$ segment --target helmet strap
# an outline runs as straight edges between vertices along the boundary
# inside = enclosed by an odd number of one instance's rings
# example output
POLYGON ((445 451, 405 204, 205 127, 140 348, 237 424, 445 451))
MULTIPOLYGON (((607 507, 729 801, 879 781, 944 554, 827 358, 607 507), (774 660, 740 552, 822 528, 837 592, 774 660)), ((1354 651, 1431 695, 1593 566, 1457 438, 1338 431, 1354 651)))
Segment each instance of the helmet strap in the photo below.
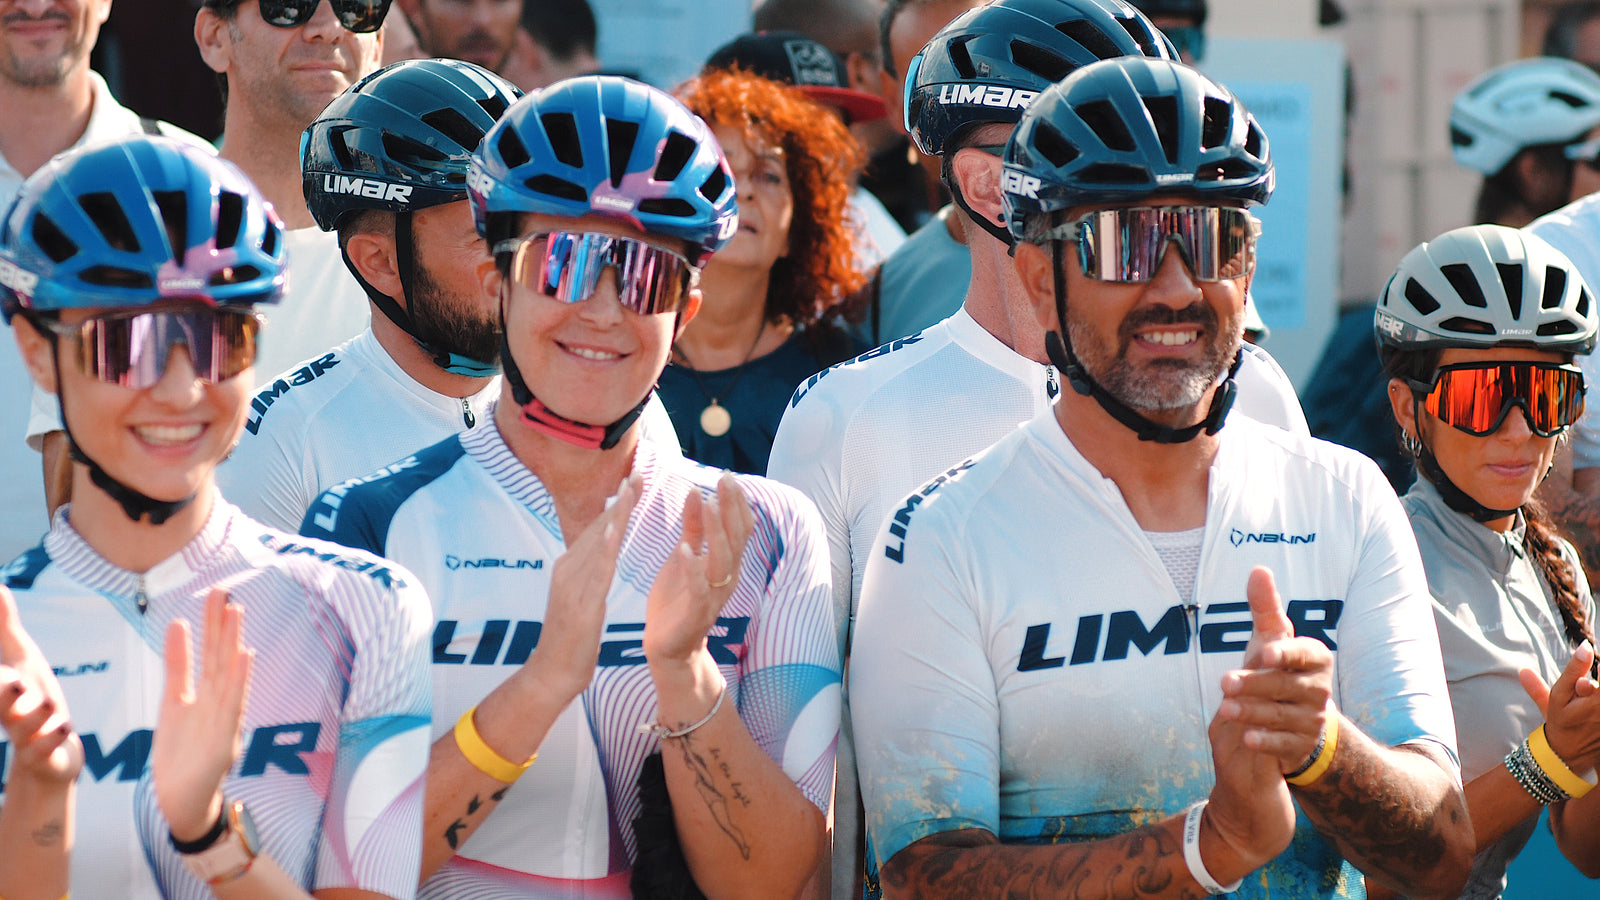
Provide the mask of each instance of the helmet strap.
POLYGON ((1058 319, 1058 328, 1049 332, 1045 340, 1046 353, 1053 364, 1061 371, 1075 391, 1081 395, 1091 397, 1114 419, 1134 432, 1140 440, 1163 444, 1176 444, 1188 442, 1201 434, 1214 435, 1220 430, 1236 396, 1235 376, 1242 361, 1242 349, 1235 357, 1223 381, 1216 389, 1206 416, 1201 422, 1180 429, 1154 422, 1142 415, 1098 384, 1081 364, 1071 346, 1066 323, 1066 292, 1059 241, 1051 241, 1054 296, 1058 319))
POLYGON ((560 416, 535 397, 523 378, 511 352, 505 326, 504 308, 502 304, 500 316, 501 346, 501 365, 506 383, 510 388, 512 398, 522 411, 521 420, 529 426, 547 435, 585 449, 609 450, 618 444, 624 435, 640 416, 649 400, 650 393, 623 416, 609 425, 601 426, 578 422, 560 416))
POLYGON ((83 452, 73 436, 65 411, 64 390, 56 343, 52 342, 52 362, 55 370, 58 408, 71 459, 86 466, 93 484, 117 502, 127 516, 136 523, 147 516, 152 525, 159 526, 194 501, 197 495, 193 494, 175 501, 162 501, 151 497, 117 480, 83 452))
POLYGON ((1014 247, 1014 239, 1008 230, 976 212, 965 198, 958 180, 953 173, 952 160, 961 147, 946 153, 941 159, 941 178, 952 196, 953 201, 966 213, 967 217, 1009 248, 1014 247))
MULTIPOLYGON (((1431 449, 1421 440, 1421 428, 1416 428, 1418 434, 1406 441, 1407 448, 1414 453, 1419 469, 1435 487, 1441 498, 1449 508, 1482 523, 1492 521, 1514 515, 1518 510, 1500 510, 1488 508, 1470 496, 1452 481, 1439 464, 1431 449)), ((1413 394, 1413 423, 1418 422, 1421 411, 1420 399, 1413 394)))

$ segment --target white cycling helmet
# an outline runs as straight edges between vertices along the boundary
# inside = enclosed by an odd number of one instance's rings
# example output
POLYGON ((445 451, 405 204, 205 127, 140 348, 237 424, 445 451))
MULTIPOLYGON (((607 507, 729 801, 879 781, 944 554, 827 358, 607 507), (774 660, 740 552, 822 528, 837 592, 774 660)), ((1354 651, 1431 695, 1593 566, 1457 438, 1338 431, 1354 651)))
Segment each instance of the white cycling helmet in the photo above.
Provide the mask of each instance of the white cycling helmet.
POLYGON ((1597 318, 1590 292, 1568 257, 1544 240, 1526 231, 1495 225, 1480 225, 1452 230, 1411 250, 1401 261, 1376 308, 1374 326, 1380 344, 1403 350, 1455 347, 1476 348, 1509 344, 1534 346, 1546 350, 1586 355, 1596 347, 1597 318))
POLYGON ((1498 174, 1520 150, 1530 146, 1573 143, 1600 123, 1600 76, 1581 64, 1564 59, 1542 57, 1516 61, 1491 70, 1467 86, 1453 101, 1450 120, 1450 137, 1456 162, 1486 175, 1498 174))

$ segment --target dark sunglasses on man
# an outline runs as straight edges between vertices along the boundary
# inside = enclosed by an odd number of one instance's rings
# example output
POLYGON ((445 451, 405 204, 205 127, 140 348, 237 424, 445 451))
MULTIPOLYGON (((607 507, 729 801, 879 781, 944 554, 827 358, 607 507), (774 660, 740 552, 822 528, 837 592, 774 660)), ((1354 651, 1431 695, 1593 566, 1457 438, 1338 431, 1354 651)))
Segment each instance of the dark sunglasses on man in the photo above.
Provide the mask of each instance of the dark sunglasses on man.
MULTIPOLYGON (((390 6, 391 0, 327 0, 343 28, 354 33, 369 33, 377 31, 382 25, 390 6)), ((298 27, 308 22, 314 15, 321 0, 258 0, 261 18, 269 24, 283 28, 298 27)), ((204 6, 214 9, 232 9, 243 0, 205 0, 204 6)))

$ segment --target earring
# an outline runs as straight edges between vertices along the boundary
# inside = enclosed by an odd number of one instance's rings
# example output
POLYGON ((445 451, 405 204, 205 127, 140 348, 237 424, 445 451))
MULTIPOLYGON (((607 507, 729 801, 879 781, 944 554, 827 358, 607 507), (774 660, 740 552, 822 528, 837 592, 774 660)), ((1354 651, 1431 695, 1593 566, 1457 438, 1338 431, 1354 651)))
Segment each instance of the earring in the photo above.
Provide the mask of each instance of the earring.
POLYGON ((1404 448, 1409 454, 1416 458, 1420 458, 1423 453, 1423 446, 1419 439, 1406 430, 1401 429, 1401 441, 1404 448))

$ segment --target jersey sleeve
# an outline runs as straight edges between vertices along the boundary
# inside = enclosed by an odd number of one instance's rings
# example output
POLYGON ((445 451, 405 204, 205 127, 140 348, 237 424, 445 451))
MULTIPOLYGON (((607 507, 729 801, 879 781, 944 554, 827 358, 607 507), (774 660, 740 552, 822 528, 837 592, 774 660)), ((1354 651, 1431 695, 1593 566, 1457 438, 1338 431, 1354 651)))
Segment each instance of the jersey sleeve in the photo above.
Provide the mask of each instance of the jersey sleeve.
POLYGON ((1302 435, 1310 434, 1308 422, 1292 383, 1275 359, 1263 348, 1247 344, 1242 348, 1243 356, 1236 378, 1238 383, 1237 409, 1254 419, 1302 435))
POLYGON ((950 530, 949 518, 924 504, 920 532, 893 555, 885 553, 888 522, 872 546, 864 580, 851 661, 850 701, 861 792, 872 846, 879 868, 903 848, 932 834, 975 827, 999 835, 999 710, 993 670, 981 636, 986 632, 976 608, 976 587, 970 577, 961 532, 950 530))
MULTIPOLYGON (((746 550, 770 560, 771 572, 759 614, 749 623, 739 678, 739 712, 754 741, 774 759, 814 805, 826 814, 830 806, 840 715, 840 662, 834 645, 825 542, 816 512, 804 498, 787 490, 777 495, 788 508, 782 515, 761 518, 746 550)), ((754 497, 759 489, 747 488, 754 497)))
POLYGON ((1338 654, 1336 664, 1336 703, 1371 739, 1390 746, 1419 741, 1434 741, 1458 761, 1455 728, 1429 589, 1419 550, 1404 509, 1375 466, 1363 460, 1355 493, 1365 505, 1365 531, 1338 625, 1338 654))
POLYGON ((277 429, 264 428, 253 434, 247 430, 229 458, 216 469, 217 484, 225 497, 250 517, 271 527, 291 532, 296 530, 317 493, 315 476, 307 459, 303 434, 299 443, 284 440, 277 429))
POLYGON ((799 386, 782 418, 773 442, 768 464, 768 477, 796 488, 812 502, 820 515, 826 538, 829 562, 833 623, 840 660, 845 659, 852 606, 852 569, 849 526, 841 478, 843 423, 839 422, 832 404, 819 394, 802 403, 823 372, 799 386))
POLYGON ((337 753, 323 819, 323 839, 316 860, 316 887, 354 887, 398 898, 414 897, 420 872, 423 786, 430 745, 431 688, 427 645, 431 616, 427 595, 414 575, 394 565, 383 582, 363 577, 363 590, 338 587, 332 600, 339 605, 353 653, 337 753))

